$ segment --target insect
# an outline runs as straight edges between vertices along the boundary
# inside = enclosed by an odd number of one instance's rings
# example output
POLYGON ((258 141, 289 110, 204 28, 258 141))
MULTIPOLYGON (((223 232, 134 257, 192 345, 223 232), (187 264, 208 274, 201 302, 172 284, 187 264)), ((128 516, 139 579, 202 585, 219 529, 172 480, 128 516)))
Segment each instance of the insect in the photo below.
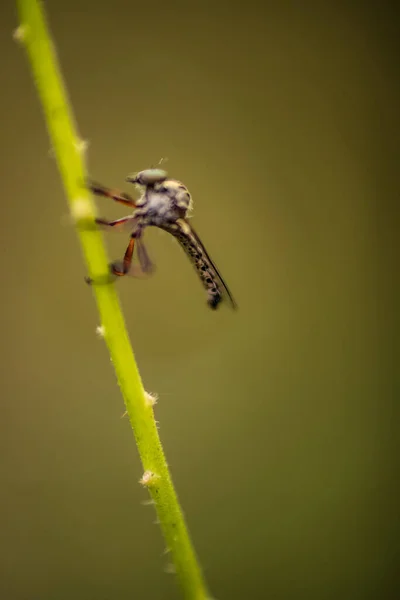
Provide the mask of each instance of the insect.
POLYGON ((111 273, 116 276, 123 276, 133 271, 132 262, 135 246, 141 271, 148 274, 152 272, 153 266, 143 242, 143 234, 146 227, 154 226, 166 231, 175 237, 192 263, 207 293, 207 300, 209 307, 215 310, 224 298, 228 300, 233 308, 237 307, 236 303, 216 266, 210 257, 197 234, 189 222, 187 217, 192 205, 191 195, 185 185, 177 180, 170 178, 165 170, 157 168, 150 168, 127 177, 126 181, 136 185, 141 191, 141 197, 136 201, 128 194, 116 191, 95 182, 89 182, 89 187, 94 194, 106 197, 130 207, 134 210, 131 215, 112 221, 108 221, 104 219, 96 219, 96 223, 103 226, 117 228, 129 226, 131 232, 129 243, 122 261, 116 261, 110 264, 111 273))

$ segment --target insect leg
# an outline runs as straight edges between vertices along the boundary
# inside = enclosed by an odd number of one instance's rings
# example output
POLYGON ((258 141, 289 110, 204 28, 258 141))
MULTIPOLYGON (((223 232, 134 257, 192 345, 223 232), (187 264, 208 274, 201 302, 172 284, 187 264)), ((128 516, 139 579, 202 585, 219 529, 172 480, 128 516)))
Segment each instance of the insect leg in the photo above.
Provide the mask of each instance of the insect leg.
MULTIPOLYGON (((135 242, 135 238, 131 235, 130 241, 122 261, 116 261, 110 264, 110 271, 109 275, 95 280, 89 277, 85 277, 85 281, 90 285, 94 283, 101 284, 106 284, 114 281, 112 275, 119 276, 125 275, 129 272, 131 265, 135 242)), ((96 223, 102 225, 112 227, 122 225, 131 220, 131 217, 127 217, 112 221, 107 221, 103 219, 96 219, 96 223)))
POLYGON ((119 203, 132 207, 136 206, 134 199, 129 195, 124 192, 117 191, 92 181, 88 181, 88 186, 92 193, 96 195, 107 197, 119 203))
POLYGON ((103 226, 111 227, 115 227, 117 228, 123 225, 133 221, 134 217, 132 216, 127 216, 129 217, 125 217, 115 220, 111 221, 105 220, 107 219, 97 218, 95 220, 96 224, 103 226))
POLYGON ((132 234, 122 262, 120 261, 116 261, 110 265, 112 273, 117 276, 122 276, 126 275, 129 271, 131 267, 132 260, 135 243, 135 238, 134 234, 132 234))
POLYGON ((154 266, 147 252, 146 246, 142 240, 141 235, 137 239, 137 254, 140 266, 144 274, 152 274, 154 271, 154 266))

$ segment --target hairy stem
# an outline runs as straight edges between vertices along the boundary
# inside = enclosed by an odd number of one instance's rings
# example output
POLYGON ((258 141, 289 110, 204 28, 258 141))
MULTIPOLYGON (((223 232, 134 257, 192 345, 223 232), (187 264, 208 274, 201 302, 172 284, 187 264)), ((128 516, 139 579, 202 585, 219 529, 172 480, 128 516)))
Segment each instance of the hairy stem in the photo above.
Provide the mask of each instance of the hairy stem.
MULTIPOLYGON (((147 487, 152 498, 173 564, 185 598, 189 600, 204 600, 208 597, 204 580, 188 532, 167 465, 154 419, 152 399, 145 392, 131 346, 114 284, 93 286, 101 323, 100 330, 106 342, 134 433, 144 472, 140 482, 147 487)), ((42 105, 47 126, 70 207, 77 226, 77 231, 90 276, 94 279, 104 277, 108 270, 108 260, 101 233, 95 226, 95 205, 89 193, 85 188, 86 172, 83 158, 85 145, 79 137, 60 71, 53 42, 45 19, 43 6, 39 0, 17 0, 20 22, 14 37, 25 46, 30 62, 36 86, 42 105)))

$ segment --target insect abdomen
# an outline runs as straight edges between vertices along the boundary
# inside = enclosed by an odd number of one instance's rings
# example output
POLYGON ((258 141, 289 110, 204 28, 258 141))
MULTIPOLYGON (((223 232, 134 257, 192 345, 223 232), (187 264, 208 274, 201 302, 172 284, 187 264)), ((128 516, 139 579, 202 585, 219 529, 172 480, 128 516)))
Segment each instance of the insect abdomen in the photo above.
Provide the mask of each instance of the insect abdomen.
POLYGON ((222 299, 222 295, 219 286, 217 276, 202 246, 199 242, 192 234, 189 225, 185 222, 183 227, 179 227, 172 232, 180 244, 191 261, 196 270, 203 285, 207 292, 208 298, 208 305, 213 309, 217 308, 222 299))

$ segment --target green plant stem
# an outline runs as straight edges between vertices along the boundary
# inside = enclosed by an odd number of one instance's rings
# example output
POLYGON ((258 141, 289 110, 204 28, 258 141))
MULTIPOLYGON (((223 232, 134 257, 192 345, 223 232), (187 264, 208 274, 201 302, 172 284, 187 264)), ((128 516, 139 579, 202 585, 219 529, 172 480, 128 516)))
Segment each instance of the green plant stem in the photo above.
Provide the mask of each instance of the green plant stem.
MULTIPOLYGON (((155 423, 152 404, 144 389, 131 346, 114 284, 92 286, 101 319, 101 329, 109 351, 133 430, 144 471, 141 483, 149 489, 175 570, 185 598, 189 600, 204 600, 208 597, 204 580, 188 532, 167 465, 155 423)), ((78 135, 57 60, 56 54, 46 22, 42 3, 36 0, 17 0, 20 20, 20 26, 14 35, 26 48, 43 108, 48 131, 50 136, 72 214, 77 225, 78 234, 90 276, 95 279, 108 273, 108 259, 101 233, 95 226, 95 205, 84 185, 86 174, 83 145, 78 135)))

